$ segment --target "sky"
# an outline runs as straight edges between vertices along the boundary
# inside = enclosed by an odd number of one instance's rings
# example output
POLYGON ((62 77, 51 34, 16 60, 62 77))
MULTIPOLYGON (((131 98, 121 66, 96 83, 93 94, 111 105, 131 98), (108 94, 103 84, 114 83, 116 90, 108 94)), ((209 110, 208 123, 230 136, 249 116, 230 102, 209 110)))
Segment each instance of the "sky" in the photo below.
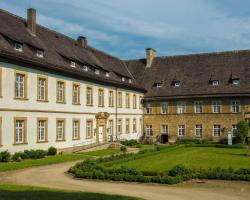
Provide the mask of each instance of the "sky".
POLYGON ((92 46, 107 52, 122 59, 135 59, 145 57, 145 49, 150 47, 156 50, 158 56, 165 56, 219 51, 223 51, 245 49, 250 49, 250 0, 0 0, 0 8, 11 12, 22 17, 26 17, 26 9, 32 7, 37 10, 37 23, 67 35, 75 39, 81 35, 88 38, 88 43, 92 46))

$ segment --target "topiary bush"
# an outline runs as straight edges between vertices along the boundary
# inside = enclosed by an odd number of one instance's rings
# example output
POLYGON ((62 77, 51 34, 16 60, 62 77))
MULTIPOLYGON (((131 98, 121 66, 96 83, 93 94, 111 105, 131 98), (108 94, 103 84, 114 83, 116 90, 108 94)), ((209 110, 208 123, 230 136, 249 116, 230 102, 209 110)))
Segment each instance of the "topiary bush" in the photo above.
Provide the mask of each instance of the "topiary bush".
POLYGON ((10 152, 8 152, 7 150, 5 151, 0 152, 0 162, 9 162, 11 158, 11 156, 10 152))
POLYGON ((23 154, 25 153, 22 152, 18 152, 14 153, 14 155, 12 156, 12 160, 15 161, 20 162, 24 156, 23 154))
POLYGON ((174 166, 169 172, 169 175, 172 176, 180 176, 185 175, 189 173, 190 173, 190 169, 189 169, 183 165, 178 165, 174 166))
POLYGON ((121 151, 126 152, 127 151, 127 147, 125 146, 121 146, 120 149, 121 151))
POLYGON ((246 138, 248 134, 249 126, 247 121, 243 120, 241 121, 237 124, 236 137, 236 142, 238 143, 242 143, 244 144, 246 140, 246 138))
POLYGON ((51 146, 50 148, 49 146, 48 153, 49 157, 50 156, 58 154, 57 153, 57 149, 56 148, 51 146))
POLYGON ((135 145, 139 144, 137 140, 131 139, 132 140, 127 140, 121 141, 121 144, 127 146, 137 146, 135 145))
POLYGON ((37 159, 44 158, 48 153, 47 151, 43 150, 26 150, 22 153, 24 154, 21 154, 22 159, 37 159))

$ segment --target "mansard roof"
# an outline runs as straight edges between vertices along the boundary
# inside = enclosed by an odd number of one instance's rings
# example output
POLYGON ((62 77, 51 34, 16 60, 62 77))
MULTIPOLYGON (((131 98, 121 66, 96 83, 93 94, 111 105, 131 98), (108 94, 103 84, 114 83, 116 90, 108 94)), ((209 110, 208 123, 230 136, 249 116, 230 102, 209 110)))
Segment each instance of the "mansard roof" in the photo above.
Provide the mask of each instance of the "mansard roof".
POLYGON ((36 25, 36 36, 33 35, 28 31, 25 19, 17 16, 0 9, 0 58, 10 61, 21 62, 26 63, 26 66, 52 70, 55 72, 59 72, 68 75, 104 83, 141 91, 145 91, 143 87, 138 84, 133 78, 127 68, 126 64, 121 60, 102 51, 96 49, 88 45, 85 47, 80 46, 77 41, 69 37, 39 25, 36 25), (23 52, 14 51, 14 43, 21 43, 23 46, 23 52), (36 57, 36 50, 44 50, 44 58, 40 58, 36 57), (93 69, 87 72, 81 69, 83 65, 86 65, 93 69), (97 68, 103 72, 103 73, 99 75, 95 74, 93 70, 97 68), (70 61, 76 62, 76 67, 72 68, 70 65, 70 61), (111 75, 109 77, 105 76, 106 71, 111 75), (126 78, 126 82, 122 81, 122 77, 126 78), (129 83, 128 79, 131 79, 133 83, 129 83))
POLYGON ((126 61, 127 66, 137 81, 143 85, 147 91, 144 98, 153 99, 187 98, 194 97, 206 97, 229 96, 250 96, 250 50, 243 50, 239 51, 235 51, 215 53, 210 53, 186 55, 175 56, 155 57, 151 67, 147 68, 145 59, 134 60, 126 61), (153 87, 154 83, 160 80, 163 81, 163 86, 159 88, 153 87), (172 81, 178 79, 181 83, 180 87, 173 87, 172 81), (211 78, 219 81, 219 85, 217 86, 210 85, 211 78), (232 78, 236 78, 240 80, 240 84, 236 85, 232 84, 232 78))

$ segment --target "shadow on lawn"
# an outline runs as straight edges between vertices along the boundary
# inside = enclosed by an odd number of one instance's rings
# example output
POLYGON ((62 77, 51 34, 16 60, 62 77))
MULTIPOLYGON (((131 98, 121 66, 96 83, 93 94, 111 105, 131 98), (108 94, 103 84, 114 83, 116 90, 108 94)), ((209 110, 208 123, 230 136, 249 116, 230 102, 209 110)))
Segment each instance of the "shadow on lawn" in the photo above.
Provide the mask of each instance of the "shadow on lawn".
POLYGON ((54 200, 68 200, 72 199, 77 200, 117 200, 136 200, 136 198, 119 196, 117 195, 112 196, 108 195, 91 193, 73 192, 54 191, 38 190, 27 190, 23 189, 19 191, 20 190, 10 190, 0 189, 0 199, 3 200, 54 200))
POLYGON ((235 156, 240 156, 240 157, 242 156, 246 157, 247 155, 247 151, 244 155, 244 153, 234 153, 222 152, 224 153, 221 152, 216 154, 230 155, 235 156))

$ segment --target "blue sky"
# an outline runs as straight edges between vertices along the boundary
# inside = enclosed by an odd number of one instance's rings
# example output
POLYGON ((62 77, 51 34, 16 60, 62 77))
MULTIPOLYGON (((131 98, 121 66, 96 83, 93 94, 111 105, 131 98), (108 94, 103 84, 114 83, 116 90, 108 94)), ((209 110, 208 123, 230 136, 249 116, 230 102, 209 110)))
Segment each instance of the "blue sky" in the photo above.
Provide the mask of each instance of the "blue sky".
POLYGON ((76 38, 80 35, 86 36, 90 45, 108 52, 123 59, 132 59, 145 57, 145 48, 150 47, 155 48, 159 56, 186 54, 201 52, 221 51, 243 49, 250 49, 250 1, 246 0, 125 0, 20 0, 0 0, 0 8, 4 9, 21 16, 26 17, 26 9, 30 7, 36 8, 38 13, 38 23, 74 38, 76 38))

